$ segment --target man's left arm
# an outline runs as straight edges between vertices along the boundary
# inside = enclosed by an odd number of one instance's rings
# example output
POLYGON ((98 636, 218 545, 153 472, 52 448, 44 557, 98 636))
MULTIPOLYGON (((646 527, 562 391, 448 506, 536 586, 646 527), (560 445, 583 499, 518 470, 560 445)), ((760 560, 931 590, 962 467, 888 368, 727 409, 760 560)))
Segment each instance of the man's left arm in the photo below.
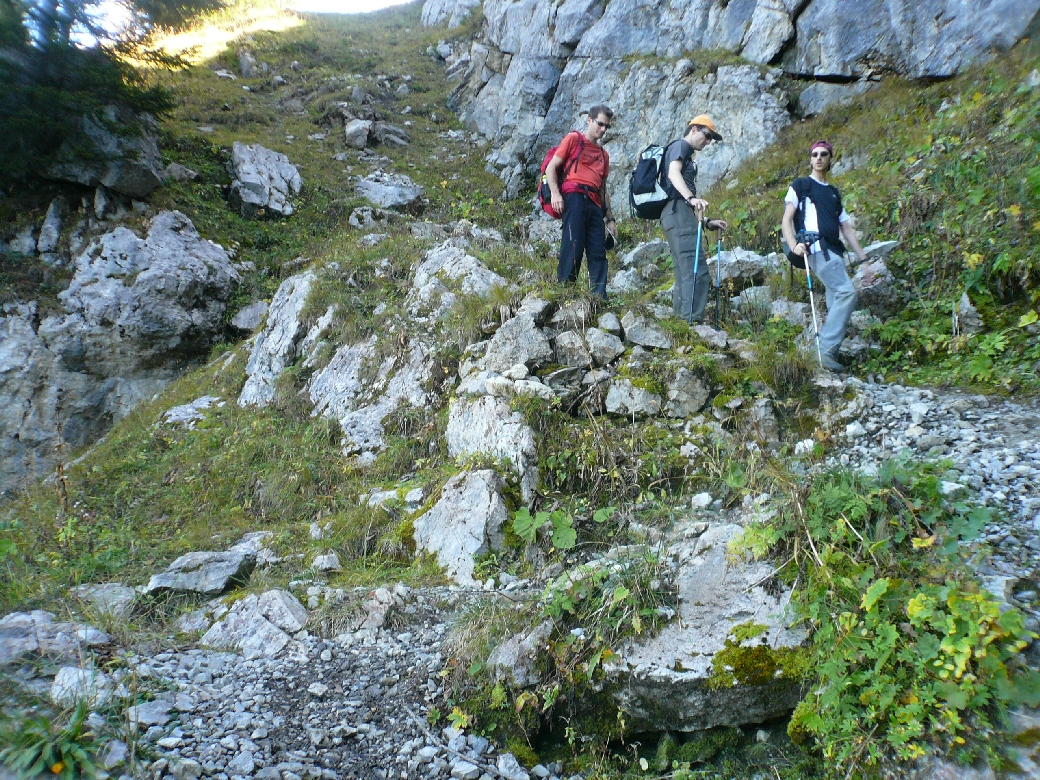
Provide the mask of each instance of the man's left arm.
POLYGON ((600 195, 601 201, 604 205, 604 219, 606 228, 617 241, 617 235, 616 222, 612 212, 611 204, 607 187, 607 175, 609 175, 609 167, 607 168, 608 174, 604 176, 600 190, 600 195))
POLYGON ((858 261, 861 263, 866 260, 865 254, 856 236, 851 220, 849 220, 841 223, 841 232, 847 243, 852 249, 858 261))

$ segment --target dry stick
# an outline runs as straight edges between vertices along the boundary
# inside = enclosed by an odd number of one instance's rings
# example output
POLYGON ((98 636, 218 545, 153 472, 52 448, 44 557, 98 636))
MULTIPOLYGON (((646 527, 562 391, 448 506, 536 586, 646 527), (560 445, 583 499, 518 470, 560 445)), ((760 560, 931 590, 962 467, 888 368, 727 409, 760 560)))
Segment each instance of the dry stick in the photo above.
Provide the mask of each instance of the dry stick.
MULTIPOLYGON (((458 758, 469 763, 473 763, 472 758, 464 755, 452 749, 439 738, 432 733, 428 728, 415 714, 408 706, 401 704, 402 708, 432 743, 458 758)), ((482 767, 485 771, 498 777, 505 778, 492 764, 487 764, 482 767)))
MULTIPOLYGON (((822 568, 825 567, 817 550, 807 527, 804 530, 815 559, 818 565, 822 568)), ((795 500, 795 504, 800 516, 804 519, 804 513, 800 503, 796 496, 795 500)))
POLYGON ((866 543, 864 539, 847 518, 843 512, 840 517, 860 541, 877 566, 880 571, 881 565, 867 543, 866 543))

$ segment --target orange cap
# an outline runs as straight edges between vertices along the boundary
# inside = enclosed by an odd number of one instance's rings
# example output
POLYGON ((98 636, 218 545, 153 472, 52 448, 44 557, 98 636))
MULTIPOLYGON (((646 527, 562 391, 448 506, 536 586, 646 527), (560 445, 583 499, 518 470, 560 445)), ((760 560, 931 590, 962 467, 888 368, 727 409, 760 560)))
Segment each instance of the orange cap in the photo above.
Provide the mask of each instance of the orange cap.
POLYGON ((688 128, 694 125, 702 126, 708 129, 710 137, 716 141, 722 141, 722 136, 718 132, 714 123, 708 115, 703 114, 691 119, 687 126, 688 128))

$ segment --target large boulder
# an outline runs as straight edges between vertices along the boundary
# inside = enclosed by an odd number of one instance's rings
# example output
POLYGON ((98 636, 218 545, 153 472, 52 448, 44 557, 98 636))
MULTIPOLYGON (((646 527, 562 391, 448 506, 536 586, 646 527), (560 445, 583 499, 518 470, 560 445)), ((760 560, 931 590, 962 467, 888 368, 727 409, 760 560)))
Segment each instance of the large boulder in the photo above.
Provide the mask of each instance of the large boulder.
POLYGON ((502 479, 494 470, 480 470, 454 475, 443 487, 440 498, 431 509, 414 521, 414 537, 418 548, 436 555, 439 563, 457 583, 468 586, 476 585, 473 575, 475 558, 492 550, 501 549, 504 540, 501 528, 509 516, 502 493, 502 479))
POLYGON ((112 376, 143 369, 171 354, 201 354, 222 331, 227 301, 240 278, 224 248, 200 237, 189 218, 178 211, 165 211, 153 218, 145 239, 120 226, 91 245, 76 263, 74 276, 68 288, 58 296, 69 315, 62 319, 51 318, 40 325, 48 343, 59 347, 67 363, 80 362, 93 374, 112 376))
POLYGON ((867 261, 858 267, 852 280, 858 296, 858 305, 867 307, 872 314, 884 320, 900 311, 903 306, 903 298, 889 269, 883 259, 867 261))
POLYGON ((627 311, 621 321, 625 336, 625 341, 642 347, 660 349, 670 349, 673 344, 671 337, 658 325, 647 317, 627 311))
POLYGON ((284 590, 276 589, 258 595, 251 594, 236 602, 222 619, 212 625, 199 641, 202 646, 240 651, 245 658, 268 657, 278 656, 291 642, 291 635, 301 631, 306 624, 308 616, 306 610, 294 595, 284 590))
POLYGON ((303 184, 297 169, 284 154, 270 150, 258 144, 247 145, 236 141, 233 145, 230 167, 233 177, 229 197, 232 207, 240 211, 243 217, 252 218, 261 215, 289 216, 295 211, 290 199, 301 191, 303 184))
POLYGON ((207 551, 184 554, 173 561, 165 571, 152 576, 145 588, 145 593, 152 596, 172 593, 179 594, 193 593, 211 597, 221 595, 231 588, 247 581, 256 563, 256 553, 250 550, 233 549, 222 552, 207 551))
POLYGON ((71 285, 58 296, 64 311, 41 320, 36 304, 7 304, 0 312, 0 490, 10 489, 27 479, 44 476, 54 464, 59 424, 64 442, 73 450, 91 443, 142 401, 155 396, 188 365, 203 360, 213 342, 223 336, 227 302, 240 277, 223 248, 200 237, 189 219, 179 212, 163 212, 153 219, 145 239, 120 226, 91 244, 77 261, 71 285))
POLYGON ((548 338, 537 326, 531 314, 519 314, 509 320, 498 329, 488 345, 480 366, 489 371, 503 372, 518 364, 525 364, 529 369, 550 364, 555 357, 548 338))
POLYGON ((108 106, 97 117, 83 116, 79 123, 79 136, 66 141, 59 150, 57 161, 46 172, 47 177, 94 187, 100 185, 133 198, 144 197, 162 184, 165 174, 155 136, 156 122, 148 115, 136 116, 124 109, 108 106), (131 132, 122 132, 128 128, 133 128, 131 132))
POLYGON ((276 382, 282 371, 297 358, 297 349, 305 334, 305 329, 301 315, 316 276, 312 271, 288 277, 283 281, 276 292, 268 311, 266 326, 254 342, 246 367, 247 378, 238 400, 239 406, 266 406, 274 399, 276 382))
POLYGON ((710 395, 711 384, 705 373, 685 366, 679 365, 667 383, 666 389, 664 410, 667 416, 675 418, 682 418, 691 416, 703 409, 710 395))
POLYGON ((412 287, 406 297, 405 306, 411 318, 418 322, 434 321, 445 316, 455 305, 458 294, 469 295, 487 298, 497 289, 508 289, 511 285, 505 278, 492 271, 482 262, 467 252, 468 247, 465 240, 454 238, 446 241, 425 253, 422 260, 415 268, 412 287))
POLYGON ((422 212, 424 188, 420 185, 416 184, 406 175, 376 171, 356 183, 355 188, 358 196, 363 197, 378 207, 418 213, 422 212))
POLYGON ((727 545, 742 529, 737 524, 713 523, 698 536, 705 523, 691 520, 680 524, 673 534, 669 553, 677 557, 678 619, 666 625, 655 637, 635 639, 619 650, 619 658, 604 667, 615 688, 615 697, 630 728, 636 731, 697 731, 717 726, 759 723, 786 714, 799 702, 804 659, 800 648, 807 638, 803 630, 790 628, 797 618, 787 611, 791 591, 787 586, 769 587, 772 564, 735 562, 727 556, 727 545))
POLYGON ((775 253, 762 255, 740 247, 736 247, 706 259, 709 275, 713 283, 719 278, 719 265, 721 261, 721 281, 733 279, 741 286, 760 284, 766 275, 783 269, 788 261, 775 253))
POLYGON ((445 437, 449 453, 453 458, 460 459, 475 455, 484 455, 509 462, 519 478, 522 498, 526 502, 531 502, 538 484, 537 448, 533 432, 520 413, 512 411, 508 403, 496 397, 486 395, 474 399, 464 398, 456 399, 451 405, 445 437))
POLYGON ((637 419, 657 415, 661 410, 662 400, 660 395, 652 391, 634 384, 629 378, 618 378, 613 381, 607 394, 605 404, 608 413, 637 419))

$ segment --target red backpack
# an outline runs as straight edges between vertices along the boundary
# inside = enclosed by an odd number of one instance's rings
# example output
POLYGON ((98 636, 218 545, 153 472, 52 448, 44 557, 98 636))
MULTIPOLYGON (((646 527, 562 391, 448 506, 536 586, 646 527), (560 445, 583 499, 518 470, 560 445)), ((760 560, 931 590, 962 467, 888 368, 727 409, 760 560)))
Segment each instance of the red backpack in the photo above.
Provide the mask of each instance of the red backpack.
MULTIPOLYGON (((551 203, 551 192, 546 174, 546 168, 555 155, 560 145, 548 149, 540 168, 540 183, 537 191, 539 204, 544 211, 555 219, 560 219, 562 215, 554 210, 551 203)), ((579 130, 570 131, 578 134, 578 153, 565 163, 563 174, 559 179, 558 183, 561 187, 566 177, 577 165, 584 148, 584 136, 579 130)))

